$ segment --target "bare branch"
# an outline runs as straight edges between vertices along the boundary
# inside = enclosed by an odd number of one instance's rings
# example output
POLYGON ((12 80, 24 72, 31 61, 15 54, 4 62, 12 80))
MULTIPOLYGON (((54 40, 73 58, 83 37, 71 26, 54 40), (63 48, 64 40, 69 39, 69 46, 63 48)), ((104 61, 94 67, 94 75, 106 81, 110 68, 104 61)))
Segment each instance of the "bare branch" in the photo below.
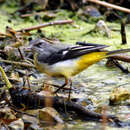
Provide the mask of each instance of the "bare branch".
POLYGON ((38 29, 49 26, 56 25, 69 24, 73 23, 73 21, 71 20, 59 20, 61 21, 56 21, 52 22, 39 25, 31 27, 18 30, 16 31, 19 32, 30 31, 38 29))

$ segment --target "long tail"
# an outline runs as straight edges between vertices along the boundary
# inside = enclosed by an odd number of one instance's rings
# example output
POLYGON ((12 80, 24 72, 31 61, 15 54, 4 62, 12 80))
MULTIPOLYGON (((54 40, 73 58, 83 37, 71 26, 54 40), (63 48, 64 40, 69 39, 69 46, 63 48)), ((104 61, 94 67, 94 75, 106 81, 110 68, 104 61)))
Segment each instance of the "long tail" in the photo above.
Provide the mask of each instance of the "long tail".
POLYGON ((105 55, 110 56, 117 54, 123 53, 130 52, 130 48, 128 49, 122 49, 118 50, 110 51, 105 55))

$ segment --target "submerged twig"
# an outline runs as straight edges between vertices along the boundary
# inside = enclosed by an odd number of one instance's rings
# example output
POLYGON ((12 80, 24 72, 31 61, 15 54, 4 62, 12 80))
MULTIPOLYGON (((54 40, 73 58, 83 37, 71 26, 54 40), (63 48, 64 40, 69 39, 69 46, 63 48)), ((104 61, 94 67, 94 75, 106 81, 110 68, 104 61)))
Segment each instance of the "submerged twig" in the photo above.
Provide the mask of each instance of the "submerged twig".
POLYGON ((117 60, 113 60, 115 65, 117 66, 115 67, 117 67, 123 72, 127 74, 129 73, 128 69, 123 67, 117 60))
MULTIPOLYGON (((61 86, 53 84, 52 84, 44 82, 44 84, 52 86, 58 88, 61 86)), ((70 88, 65 88, 65 87, 61 89, 66 90, 73 90, 74 92, 74 89, 70 88)))
MULTIPOLYGON (((72 111, 76 113, 77 117, 83 120, 91 120, 100 121, 102 119, 103 115, 95 112, 90 111, 87 109, 86 109, 80 105, 75 103, 76 102, 69 101, 62 97, 55 96, 55 97, 48 96, 48 97, 40 95, 34 92, 29 89, 25 88, 21 88, 17 87, 18 88, 10 88, 10 93, 12 100, 13 105, 14 105, 18 108, 22 108, 23 106, 27 108, 25 109, 36 109, 40 108, 47 107, 46 100, 51 100, 52 102, 52 107, 54 107, 57 111, 61 111, 61 109, 65 112, 66 110, 71 112, 72 111)), ((106 115, 106 118, 108 122, 112 122, 112 121, 118 125, 120 125, 121 121, 116 117, 112 115, 106 115)))
POLYGON ((108 58, 108 60, 106 64, 107 66, 111 66, 115 65, 117 67, 124 73, 128 74, 129 73, 128 68, 124 68, 117 60, 110 58, 108 58))
POLYGON ((56 25, 69 24, 73 23, 73 21, 71 20, 59 20, 61 21, 56 21, 52 22, 39 25, 31 27, 18 30, 16 31, 19 32, 30 31, 38 29, 49 26, 56 25))

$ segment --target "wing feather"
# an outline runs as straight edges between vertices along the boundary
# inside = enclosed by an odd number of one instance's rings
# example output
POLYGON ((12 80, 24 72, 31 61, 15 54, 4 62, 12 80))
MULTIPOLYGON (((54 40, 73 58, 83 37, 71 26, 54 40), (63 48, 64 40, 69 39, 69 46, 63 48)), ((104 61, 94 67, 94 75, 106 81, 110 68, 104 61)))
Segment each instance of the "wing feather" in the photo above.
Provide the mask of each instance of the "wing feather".
MULTIPOLYGON (((66 48, 53 51, 52 51, 53 49, 51 51, 51 52, 47 52, 49 53, 45 55, 45 53, 38 56, 38 61, 43 63, 52 64, 62 61, 70 59, 76 58, 85 54, 92 53, 90 52, 95 52, 102 51, 102 49, 107 47, 109 46, 103 45, 99 45, 99 43, 96 47, 95 45, 97 44, 90 44, 89 42, 89 45, 79 45, 70 47, 66 47, 66 48)), ((47 50, 49 51, 49 49, 47 50)))

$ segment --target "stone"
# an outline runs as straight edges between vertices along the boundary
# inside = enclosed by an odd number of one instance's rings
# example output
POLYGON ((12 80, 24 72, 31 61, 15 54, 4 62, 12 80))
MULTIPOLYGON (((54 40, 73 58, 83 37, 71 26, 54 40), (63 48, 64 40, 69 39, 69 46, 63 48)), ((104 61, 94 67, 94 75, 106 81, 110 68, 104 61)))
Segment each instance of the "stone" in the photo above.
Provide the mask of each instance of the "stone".
POLYGON ((23 130, 24 128, 24 123, 22 119, 18 119, 18 120, 12 122, 7 126, 12 130, 23 130))
POLYGON ((38 117, 40 121, 43 121, 52 123, 56 124, 54 123, 63 123, 63 121, 60 117, 60 116, 57 111, 53 108, 49 107, 44 108, 39 110, 39 114, 38 117))

